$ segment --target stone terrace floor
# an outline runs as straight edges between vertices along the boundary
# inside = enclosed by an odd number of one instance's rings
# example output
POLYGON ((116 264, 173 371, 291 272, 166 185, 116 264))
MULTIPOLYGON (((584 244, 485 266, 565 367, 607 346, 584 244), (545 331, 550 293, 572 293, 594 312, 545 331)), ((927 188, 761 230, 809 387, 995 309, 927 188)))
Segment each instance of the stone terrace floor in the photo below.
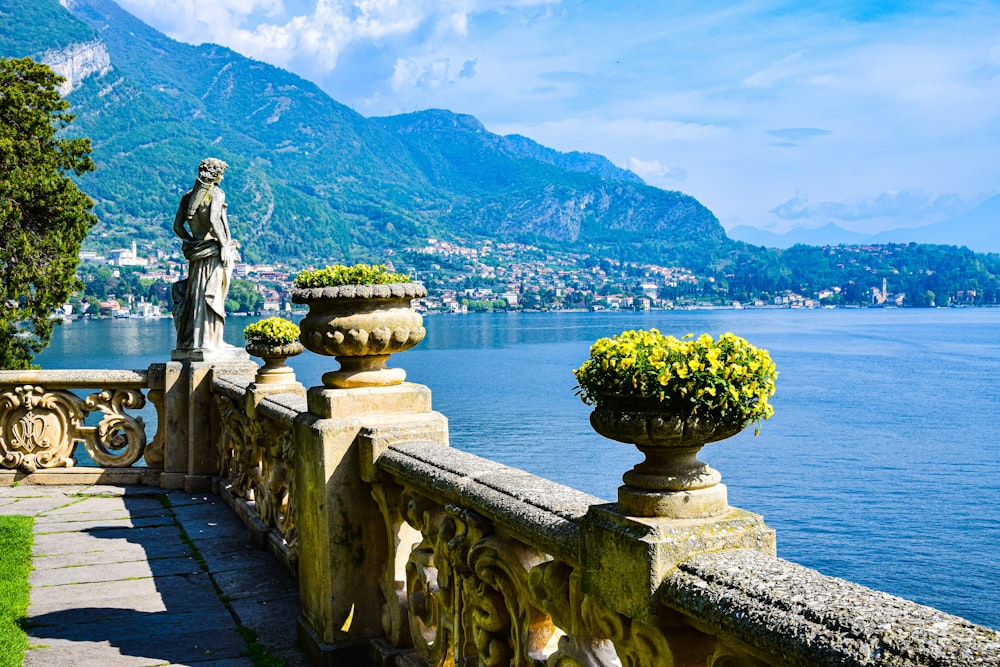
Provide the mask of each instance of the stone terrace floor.
POLYGON ((297 584, 269 553, 251 545, 246 527, 219 497, 144 487, 26 485, 0 488, 0 513, 35 516, 31 590, 27 624, 30 648, 25 655, 25 667, 196 665, 200 667, 252 667, 251 652, 260 648, 291 667, 309 664, 295 648, 295 625, 298 608, 297 584), (248 645, 249 631, 256 633, 256 645, 248 645))

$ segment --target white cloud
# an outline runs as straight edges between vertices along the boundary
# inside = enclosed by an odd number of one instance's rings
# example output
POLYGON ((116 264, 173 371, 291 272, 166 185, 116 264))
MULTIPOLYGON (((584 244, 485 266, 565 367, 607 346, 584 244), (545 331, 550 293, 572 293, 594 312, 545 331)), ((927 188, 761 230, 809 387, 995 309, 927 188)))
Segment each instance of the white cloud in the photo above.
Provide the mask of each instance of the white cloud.
POLYGON ((682 168, 663 165, 659 160, 645 160, 635 157, 630 157, 623 167, 638 175, 649 183, 664 186, 668 184, 677 184, 683 182, 687 176, 687 172, 682 168))
MULTIPOLYGON (((195 44, 210 42, 227 46, 243 54, 281 66, 309 63, 306 76, 332 72, 344 50, 355 44, 364 43, 380 46, 386 40, 414 38, 418 46, 425 41, 469 35, 469 13, 476 9, 475 3, 468 0, 315 0, 290 8, 281 0, 176 0, 169 4, 158 0, 121 0, 122 7, 176 39, 195 44)), ((514 5, 535 4, 514 1, 514 5)))
POLYGON ((416 89, 434 90, 454 83, 459 78, 468 78, 472 76, 472 71, 467 60, 457 72, 452 69, 450 59, 426 58, 397 59, 393 72, 391 83, 393 89, 398 92, 404 92, 416 89))
MULTIPOLYGON (((570 117, 531 125, 507 124, 491 126, 493 131, 504 134, 514 133, 544 137, 560 146, 584 134, 600 137, 604 140, 639 141, 650 143, 676 143, 699 144, 721 141, 731 133, 728 127, 664 119, 651 119, 635 117, 605 118, 583 117, 570 117)), ((579 146, 575 148, 565 147, 562 150, 581 150, 579 146)))
POLYGON ((799 51, 784 57, 777 61, 770 63, 762 69, 755 72, 743 80, 743 85, 750 88, 773 87, 786 80, 803 74, 809 71, 809 67, 804 61, 803 52, 799 51))
POLYGON ((772 214, 783 220, 806 222, 806 226, 816 226, 832 222, 848 228, 860 228, 870 230, 872 221, 891 221, 891 226, 903 227, 927 224, 958 215, 969 208, 970 204, 954 194, 936 196, 920 190, 886 191, 872 197, 839 201, 826 201, 810 203, 805 192, 797 191, 795 196, 771 210, 772 214))

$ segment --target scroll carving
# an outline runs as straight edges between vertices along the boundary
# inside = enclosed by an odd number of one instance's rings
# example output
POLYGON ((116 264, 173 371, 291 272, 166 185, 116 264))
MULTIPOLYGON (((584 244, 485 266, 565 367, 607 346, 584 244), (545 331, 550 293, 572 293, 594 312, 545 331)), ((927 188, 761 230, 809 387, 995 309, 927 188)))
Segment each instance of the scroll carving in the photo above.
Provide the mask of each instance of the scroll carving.
POLYGON ((96 464, 107 467, 128 467, 141 458, 146 446, 145 426, 141 417, 133 417, 125 413, 125 409, 141 409, 145 404, 145 399, 140 390, 132 389, 106 390, 89 395, 84 401, 87 411, 92 412, 98 411, 105 414, 96 427, 77 427, 77 431, 85 435, 84 442, 88 453, 96 464))
POLYGON ((287 546, 289 559, 293 561, 297 558, 297 532, 294 524, 295 502, 294 477, 294 444, 291 427, 269 418, 256 411, 250 417, 242 401, 218 395, 217 404, 223 427, 218 452, 218 464, 220 475, 228 479, 231 491, 235 496, 254 503, 254 508, 263 522, 281 535, 287 546))
POLYGON ((266 525, 277 530, 283 537, 289 549, 289 558, 294 561, 297 557, 297 533, 294 523, 295 498, 294 479, 294 444, 290 427, 266 418, 255 421, 253 457, 259 457, 260 464, 259 472, 253 476, 253 495, 258 513, 266 525))
POLYGON ((492 523, 474 512, 452 505, 445 506, 386 480, 373 485, 373 495, 382 512, 389 542, 389 561, 381 591, 383 595, 383 627, 387 639, 398 648, 411 646, 424 665, 475 664, 486 666, 545 664, 547 656, 554 652, 561 632, 554 626, 548 613, 540 607, 532 581, 534 569, 549 561, 547 556, 520 542, 497 533, 492 523))
POLYGON ((139 389, 110 389, 97 392, 82 399, 69 391, 61 390, 48 391, 41 386, 23 385, 10 388, 0 393, 0 467, 32 472, 40 468, 74 467, 73 451, 76 443, 83 442, 89 455, 98 465, 106 467, 129 467, 142 457, 146 446, 145 426, 141 418, 128 415, 124 410, 142 408, 146 401, 139 389), (85 420, 92 411, 104 414, 96 426, 85 426, 85 420))
POLYGON ((223 428, 218 449, 218 467, 220 475, 229 481, 232 492, 237 496, 246 500, 252 499, 252 478, 258 463, 255 459, 251 440, 249 436, 250 423, 242 403, 223 396, 217 396, 217 403, 223 428))

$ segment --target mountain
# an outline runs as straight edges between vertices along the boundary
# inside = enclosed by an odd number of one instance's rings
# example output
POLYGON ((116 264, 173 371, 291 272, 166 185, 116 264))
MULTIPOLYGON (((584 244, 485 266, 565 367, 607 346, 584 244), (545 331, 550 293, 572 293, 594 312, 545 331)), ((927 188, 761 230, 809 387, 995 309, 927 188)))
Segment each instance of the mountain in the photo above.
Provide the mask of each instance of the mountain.
POLYGON ((798 244, 821 246, 826 245, 836 245, 862 243, 867 239, 867 235, 846 230, 834 224, 830 224, 817 228, 796 228, 784 233, 780 234, 745 225, 732 228, 727 233, 730 238, 754 245, 772 248, 789 248, 798 244))
POLYGON ((1000 195, 996 195, 980 204, 970 211, 958 216, 922 227, 890 230, 870 237, 868 241, 877 243, 898 242, 908 242, 942 244, 965 246, 974 251, 985 253, 1000 253, 1000 195))
POLYGON ((213 44, 191 46, 173 41, 107 0, 43 0, 0 0, 0 57, 38 57, 68 78, 65 89, 77 118, 70 130, 91 138, 98 171, 81 179, 80 186, 94 198, 100 223, 87 241, 91 248, 122 247, 137 238, 169 251, 177 250, 171 227, 179 196, 193 185, 196 165, 205 156, 221 157, 231 165, 225 180, 234 235, 242 241, 246 259, 300 263, 384 258, 386 249, 411 246, 427 238, 487 237, 503 241, 521 240, 570 250, 707 267, 733 248, 715 216, 691 196, 654 188, 599 155, 557 152, 518 135, 501 136, 490 133, 473 117, 440 110, 369 119, 340 104, 313 84, 290 73, 213 44))
POLYGON ((811 229, 798 228, 779 234, 748 226, 737 226, 726 232, 730 238, 759 246, 786 249, 798 244, 823 246, 832 245, 911 243, 963 246, 980 253, 1000 253, 1000 195, 996 195, 964 214, 928 225, 920 227, 892 229, 875 234, 865 234, 846 230, 833 224, 811 229))

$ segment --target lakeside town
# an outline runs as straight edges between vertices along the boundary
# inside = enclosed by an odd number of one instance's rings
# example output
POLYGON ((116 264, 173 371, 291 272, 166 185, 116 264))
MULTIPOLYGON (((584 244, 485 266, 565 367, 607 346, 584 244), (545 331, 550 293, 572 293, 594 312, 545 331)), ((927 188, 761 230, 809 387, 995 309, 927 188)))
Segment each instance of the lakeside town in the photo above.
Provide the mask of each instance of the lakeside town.
MULTIPOLYGON (((388 250, 385 264, 394 270, 404 271, 427 287, 429 295, 414 304, 421 313, 462 313, 513 310, 541 311, 552 310, 656 310, 706 308, 814 308, 847 305, 854 307, 896 307, 905 305, 905 294, 888 292, 885 279, 872 276, 872 285, 860 286, 863 295, 844 305, 840 286, 832 285, 809 295, 787 290, 742 301, 727 298, 722 290, 715 289, 714 277, 700 277, 687 268, 593 258, 589 255, 555 252, 524 244, 484 241, 461 243, 428 238, 424 243, 396 253, 388 250)), ((171 285, 185 276, 188 264, 179 253, 139 247, 134 242, 130 248, 113 249, 104 254, 93 251, 81 251, 78 275, 84 287, 63 306, 63 317, 86 317, 151 318, 169 316, 171 285)), ((281 263, 267 264, 239 263, 235 268, 227 308, 230 312, 265 313, 286 312, 299 308, 291 303, 292 282, 301 267, 281 263)), ((975 299, 975 291, 965 291, 947 305, 961 305, 961 299, 975 299)))

